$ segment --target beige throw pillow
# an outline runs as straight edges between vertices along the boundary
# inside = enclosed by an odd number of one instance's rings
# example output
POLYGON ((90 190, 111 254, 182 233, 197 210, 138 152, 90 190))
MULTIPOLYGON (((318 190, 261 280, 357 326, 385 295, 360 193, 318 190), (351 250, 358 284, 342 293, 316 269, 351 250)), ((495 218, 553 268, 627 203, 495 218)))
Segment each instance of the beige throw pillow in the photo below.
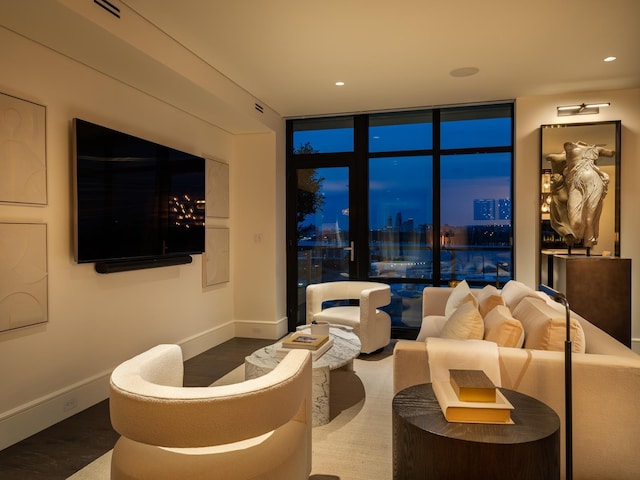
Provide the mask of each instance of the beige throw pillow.
POLYGON ((467 301, 472 301, 477 307, 477 300, 471 292, 470 288, 466 280, 463 280, 453 289, 447 300, 445 307, 445 317, 449 318, 458 307, 467 301))
POLYGON ((522 283, 514 280, 509 280, 504 286, 501 291, 501 292, 505 305, 513 312, 523 298, 530 297, 541 298, 536 291, 522 283))
MULTIPOLYGON (((547 305, 545 301, 540 298, 523 298, 513 312, 513 317, 517 319, 522 323, 525 333, 524 347, 528 349, 563 351, 566 337, 566 315, 547 305)), ((572 343, 572 352, 577 353, 584 353, 586 345, 584 332, 578 320, 571 318, 570 323, 570 335, 572 343)))
POLYGON ((477 298, 479 310, 481 315, 483 318, 498 305, 505 305, 504 300, 499 291, 495 286, 491 285, 487 285, 478 292, 477 298))
POLYGON ((471 339, 477 339, 482 340, 484 336, 484 323, 476 305, 477 304, 470 300, 461 304, 450 316, 441 331, 440 338, 458 339, 462 340, 471 339))
POLYGON ((504 305, 496 305, 484 318, 484 327, 485 325, 484 339, 490 341, 495 342, 499 346, 506 347, 521 348, 524 342, 525 335, 523 326, 521 322, 513 318, 509 309, 504 305))

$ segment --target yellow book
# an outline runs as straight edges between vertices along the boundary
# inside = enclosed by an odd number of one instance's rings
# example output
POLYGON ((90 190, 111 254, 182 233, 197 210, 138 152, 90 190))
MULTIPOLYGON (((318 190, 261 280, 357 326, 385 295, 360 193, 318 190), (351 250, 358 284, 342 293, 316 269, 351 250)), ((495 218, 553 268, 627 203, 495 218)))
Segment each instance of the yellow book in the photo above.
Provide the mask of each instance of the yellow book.
POLYGON ((511 411, 514 407, 506 398, 499 389, 496 389, 496 402, 466 402, 459 400, 449 381, 434 381, 432 385, 436 397, 446 420, 450 422, 469 423, 512 424, 511 415, 511 411))
POLYGON ((450 369, 450 383, 456 393, 459 400, 473 402, 496 402, 496 387, 483 370, 468 370, 450 369))
POLYGON ((329 335, 320 335, 298 332, 283 340, 282 347, 287 348, 302 348, 310 350, 316 350, 329 340, 329 335))

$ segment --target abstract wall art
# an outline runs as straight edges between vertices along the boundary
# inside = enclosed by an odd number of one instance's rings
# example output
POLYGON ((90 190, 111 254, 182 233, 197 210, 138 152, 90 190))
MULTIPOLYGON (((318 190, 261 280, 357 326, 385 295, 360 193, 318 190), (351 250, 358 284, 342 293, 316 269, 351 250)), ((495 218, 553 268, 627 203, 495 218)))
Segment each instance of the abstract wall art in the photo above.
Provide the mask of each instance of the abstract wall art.
POLYGON ((0 223, 0 332, 43 323, 48 321, 48 282, 47 259, 47 224, 32 223, 0 223))
POLYGON ((219 161, 211 159, 207 159, 206 168, 206 215, 210 217, 229 218, 229 165, 219 161))
POLYGON ((230 278, 229 233, 229 229, 225 227, 207 227, 206 232, 206 251, 204 257, 204 286, 210 286, 221 283, 228 282, 230 278))
POLYGON ((46 107, 8 95, 0 93, 0 173, 0 202, 37 205, 47 205, 46 131, 46 107))

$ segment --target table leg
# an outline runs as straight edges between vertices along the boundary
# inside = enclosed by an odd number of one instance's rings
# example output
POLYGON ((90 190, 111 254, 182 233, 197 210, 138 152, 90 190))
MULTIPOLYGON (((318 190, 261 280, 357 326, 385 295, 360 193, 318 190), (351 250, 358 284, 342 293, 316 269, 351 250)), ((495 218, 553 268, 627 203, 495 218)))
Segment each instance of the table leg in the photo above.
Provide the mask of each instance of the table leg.
POLYGON ((313 427, 327 424, 330 420, 330 371, 329 367, 321 367, 319 368, 313 368, 312 375, 312 423, 313 427))

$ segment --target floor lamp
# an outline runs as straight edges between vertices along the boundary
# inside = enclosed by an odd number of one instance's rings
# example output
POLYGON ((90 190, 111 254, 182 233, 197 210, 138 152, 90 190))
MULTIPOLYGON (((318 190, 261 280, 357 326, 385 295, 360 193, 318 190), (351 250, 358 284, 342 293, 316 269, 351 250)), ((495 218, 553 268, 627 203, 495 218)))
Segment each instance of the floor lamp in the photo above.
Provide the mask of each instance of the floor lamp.
POLYGON ((545 285, 540 284, 539 289, 551 297, 555 301, 564 305, 566 312, 566 326, 565 353, 565 454, 566 480, 572 480, 573 475, 572 446, 572 372, 571 359, 572 345, 570 335, 570 309, 568 301, 565 295, 545 285))

